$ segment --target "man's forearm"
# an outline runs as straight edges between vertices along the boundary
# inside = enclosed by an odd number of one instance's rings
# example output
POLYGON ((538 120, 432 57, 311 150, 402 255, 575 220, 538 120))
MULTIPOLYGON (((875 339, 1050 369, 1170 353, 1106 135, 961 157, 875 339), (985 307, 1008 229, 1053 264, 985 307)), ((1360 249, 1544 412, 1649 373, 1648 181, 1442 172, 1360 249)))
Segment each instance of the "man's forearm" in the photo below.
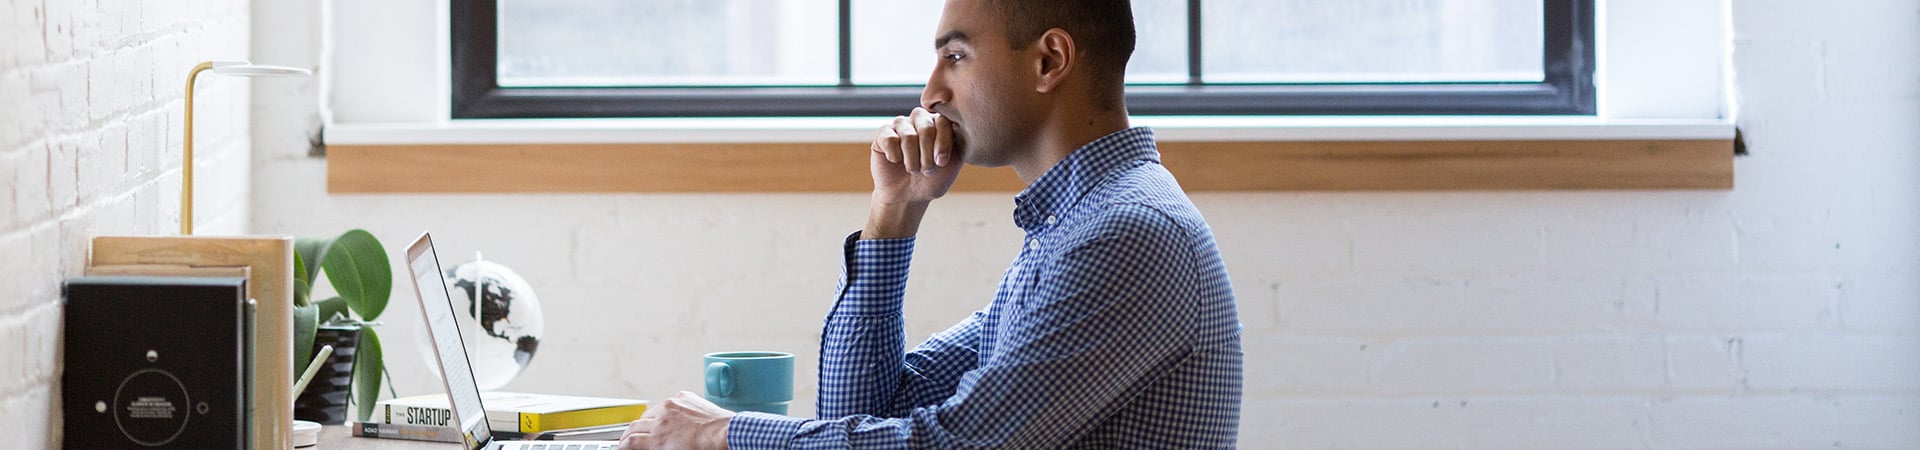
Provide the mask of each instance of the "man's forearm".
POLYGON ((876 203, 871 206, 869 219, 859 238, 863 240, 880 239, 895 239, 915 236, 929 204, 925 202, 910 202, 897 204, 888 204, 876 203))

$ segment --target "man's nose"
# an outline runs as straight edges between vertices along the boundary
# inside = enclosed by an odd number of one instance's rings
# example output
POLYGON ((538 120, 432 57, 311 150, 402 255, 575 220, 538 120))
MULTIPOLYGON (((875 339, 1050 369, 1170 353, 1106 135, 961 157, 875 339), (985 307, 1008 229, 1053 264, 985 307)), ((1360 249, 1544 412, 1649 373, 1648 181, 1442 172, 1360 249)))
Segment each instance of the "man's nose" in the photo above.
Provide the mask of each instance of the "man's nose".
POLYGON ((930 78, 924 89, 920 98, 920 103, 921 107, 930 111, 939 112, 935 109, 941 106, 951 100, 951 92, 941 78, 937 68, 935 72, 930 78))

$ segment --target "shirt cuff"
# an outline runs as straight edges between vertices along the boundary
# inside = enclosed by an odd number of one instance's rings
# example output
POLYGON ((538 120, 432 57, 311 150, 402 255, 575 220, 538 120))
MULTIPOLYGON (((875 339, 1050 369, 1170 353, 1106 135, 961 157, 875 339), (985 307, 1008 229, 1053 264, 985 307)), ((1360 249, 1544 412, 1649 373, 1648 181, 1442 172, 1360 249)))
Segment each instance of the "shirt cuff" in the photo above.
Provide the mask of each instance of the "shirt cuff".
POLYGON ((845 247, 841 298, 833 314, 866 316, 896 314, 900 312, 915 241, 913 237, 894 239, 880 239, 860 240, 858 231, 846 238, 845 247))
POLYGON ((755 412, 740 412, 730 419, 726 435, 728 449, 787 449, 800 428, 807 420, 793 417, 755 412))

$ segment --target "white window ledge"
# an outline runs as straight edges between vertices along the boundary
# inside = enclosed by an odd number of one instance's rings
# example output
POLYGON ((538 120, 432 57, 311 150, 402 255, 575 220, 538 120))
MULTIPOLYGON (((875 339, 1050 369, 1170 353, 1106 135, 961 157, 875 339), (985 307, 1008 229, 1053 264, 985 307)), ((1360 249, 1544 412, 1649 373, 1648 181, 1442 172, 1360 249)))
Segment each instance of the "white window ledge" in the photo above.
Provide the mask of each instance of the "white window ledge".
MULTIPOLYGON (((1282 141, 1458 141, 1603 140, 1732 140, 1735 126, 1727 119, 1609 119, 1590 117, 1525 116, 1377 116, 1355 117, 1304 116, 1270 117, 1218 116, 1145 116, 1133 118, 1133 125, 1153 127, 1161 140, 1193 142, 1282 141)), ((868 117, 833 118, 690 118, 626 119, 517 119, 461 120, 432 124, 330 124, 324 131, 324 141, 330 145, 551 144, 688 143, 806 143, 867 142, 888 118, 868 117)))

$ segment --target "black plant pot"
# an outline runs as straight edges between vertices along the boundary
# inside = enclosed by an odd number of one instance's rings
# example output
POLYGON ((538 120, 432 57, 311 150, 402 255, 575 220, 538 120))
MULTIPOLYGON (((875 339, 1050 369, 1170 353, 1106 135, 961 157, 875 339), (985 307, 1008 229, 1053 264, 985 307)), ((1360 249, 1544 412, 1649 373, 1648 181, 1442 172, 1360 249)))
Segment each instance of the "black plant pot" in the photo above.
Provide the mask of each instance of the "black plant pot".
POLYGON ((325 424, 342 424, 350 419, 347 406, 351 391, 352 371, 356 349, 362 327, 358 325, 344 326, 324 325, 317 328, 313 347, 314 357, 323 345, 332 345, 334 350, 328 360, 322 363, 319 370, 304 391, 294 400, 294 418, 325 424))

